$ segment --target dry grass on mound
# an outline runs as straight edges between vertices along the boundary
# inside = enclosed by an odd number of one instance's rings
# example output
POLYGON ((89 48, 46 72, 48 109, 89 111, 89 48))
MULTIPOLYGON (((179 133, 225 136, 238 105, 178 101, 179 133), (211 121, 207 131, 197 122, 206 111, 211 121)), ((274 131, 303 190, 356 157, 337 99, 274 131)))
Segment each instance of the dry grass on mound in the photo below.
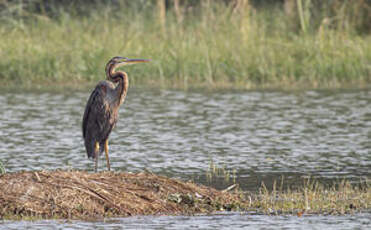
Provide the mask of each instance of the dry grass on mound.
POLYGON ((325 186, 315 181, 308 181, 294 190, 284 190, 274 187, 272 191, 268 191, 264 184, 255 192, 244 192, 238 190, 238 186, 234 185, 223 191, 219 191, 212 188, 148 173, 136 173, 110 172, 90 173, 82 171, 44 171, 9 173, 0 175, 0 219, 38 219, 42 218, 97 219, 108 217, 121 217, 137 215, 190 215, 198 213, 209 213, 222 210, 241 210, 250 213, 275 215, 279 214, 304 215, 318 214, 335 215, 351 214, 371 211, 371 187, 368 181, 354 185, 346 181, 330 186, 325 186))
POLYGON ((109 172, 91 173, 80 171, 37 171, 33 172, 22 172, 0 175, 0 219, 49 218, 62 218, 83 219, 122 216, 143 215, 172 215, 183 214, 206 213, 224 209, 240 209, 240 198, 236 195, 216 190, 212 188, 197 185, 191 182, 184 182, 148 173, 136 173, 138 174, 109 172))

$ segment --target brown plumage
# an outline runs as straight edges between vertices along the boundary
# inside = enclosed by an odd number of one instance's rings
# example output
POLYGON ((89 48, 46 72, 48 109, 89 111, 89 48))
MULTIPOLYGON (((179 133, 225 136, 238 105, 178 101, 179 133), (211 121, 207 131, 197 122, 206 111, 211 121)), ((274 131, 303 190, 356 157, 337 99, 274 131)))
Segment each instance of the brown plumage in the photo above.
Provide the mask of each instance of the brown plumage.
POLYGON ((88 157, 95 158, 95 171, 97 171, 99 155, 103 152, 103 145, 106 155, 108 171, 110 169, 108 150, 108 138, 118 119, 118 113, 120 105, 124 102, 127 92, 129 83, 127 73, 120 71, 115 71, 116 68, 125 65, 146 62, 150 61, 145 59, 131 59, 120 57, 114 57, 106 64, 106 72, 107 80, 99 82, 91 94, 86 106, 83 118, 82 127, 84 142, 88 157))

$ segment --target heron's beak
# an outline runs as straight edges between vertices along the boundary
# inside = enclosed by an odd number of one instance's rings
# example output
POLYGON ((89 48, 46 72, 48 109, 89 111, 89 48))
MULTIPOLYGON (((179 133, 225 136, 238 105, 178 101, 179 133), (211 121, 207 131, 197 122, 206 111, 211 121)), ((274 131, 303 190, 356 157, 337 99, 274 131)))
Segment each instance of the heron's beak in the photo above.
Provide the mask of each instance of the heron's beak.
POLYGON ((151 60, 149 59, 124 59, 123 62, 124 63, 127 65, 129 64, 133 64, 142 63, 148 62, 151 60))

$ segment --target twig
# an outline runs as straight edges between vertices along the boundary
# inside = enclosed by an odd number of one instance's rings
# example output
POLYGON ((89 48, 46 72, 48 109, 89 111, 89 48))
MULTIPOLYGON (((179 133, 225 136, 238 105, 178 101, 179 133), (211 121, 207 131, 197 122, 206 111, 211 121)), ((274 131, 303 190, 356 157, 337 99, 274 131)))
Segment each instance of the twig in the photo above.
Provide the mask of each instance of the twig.
POLYGON ((236 187, 237 187, 238 184, 234 184, 230 186, 223 190, 222 189, 222 193, 228 192, 232 190, 236 187))

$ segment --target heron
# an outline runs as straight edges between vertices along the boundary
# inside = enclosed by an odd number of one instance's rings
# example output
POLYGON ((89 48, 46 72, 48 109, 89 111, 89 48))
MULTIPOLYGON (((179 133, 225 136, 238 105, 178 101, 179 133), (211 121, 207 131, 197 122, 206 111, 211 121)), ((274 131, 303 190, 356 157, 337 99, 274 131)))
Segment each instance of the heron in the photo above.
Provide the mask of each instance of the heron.
POLYGON ((111 132, 117 122, 119 109, 126 97, 129 85, 128 74, 122 71, 116 71, 117 68, 123 66, 133 64, 149 62, 149 59, 130 59, 125 57, 117 56, 109 60, 105 67, 105 71, 107 79, 99 82, 91 94, 86 105, 83 117, 82 128, 83 138, 88 158, 93 158, 95 161, 95 172, 97 172, 98 166, 98 157, 102 154, 104 149, 107 162, 108 172, 110 169, 108 139, 111 132))

